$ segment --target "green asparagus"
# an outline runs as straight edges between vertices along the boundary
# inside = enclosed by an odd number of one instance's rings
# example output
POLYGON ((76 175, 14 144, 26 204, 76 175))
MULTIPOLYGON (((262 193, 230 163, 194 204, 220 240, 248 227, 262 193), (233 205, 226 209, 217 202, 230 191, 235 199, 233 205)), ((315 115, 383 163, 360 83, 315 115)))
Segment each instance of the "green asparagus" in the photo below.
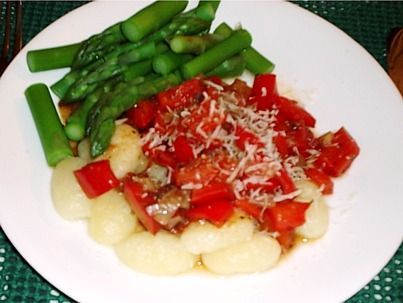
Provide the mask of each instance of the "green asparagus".
POLYGON ((212 46, 221 41, 226 39, 222 36, 211 34, 205 34, 203 35, 179 35, 175 36, 169 41, 170 47, 175 53, 200 54, 202 53, 212 46))
POLYGON ((196 57, 190 61, 184 64, 181 69, 183 77, 186 79, 190 79, 202 73, 208 72, 214 68, 227 59, 237 54, 241 51, 250 46, 252 39, 250 34, 245 30, 241 29, 233 32, 230 37, 220 42, 212 47, 202 54, 196 57))
POLYGON ((72 66, 73 69, 77 69, 87 65, 107 53, 116 45, 126 40, 121 31, 121 23, 117 23, 98 34, 92 36, 83 42, 74 59, 72 66))
POLYGON ((69 67, 71 66, 76 55, 80 47, 80 42, 75 44, 65 45, 63 46, 43 49, 35 50, 31 50, 27 52, 27 57, 26 57, 29 70, 32 72, 37 72, 55 69, 69 67))
POLYGON ((199 1, 198 5, 195 9, 195 14, 201 18, 207 21, 213 21, 215 17, 215 14, 217 10, 220 3, 220 1, 218 0, 211 0, 213 1, 205 0, 201 0, 203 1, 199 1))
POLYGON ((206 76, 217 76, 221 78, 227 78, 240 76, 244 71, 246 67, 246 63, 244 57, 241 55, 236 55, 226 60, 212 70, 206 73, 206 76))
POLYGON ((183 64, 193 58, 191 55, 187 54, 178 54, 171 51, 167 51, 154 57, 152 61, 152 66, 154 71, 162 75, 167 75, 173 71, 177 69, 183 64))
POLYGON ((167 23, 176 15, 181 12, 186 8, 188 1, 156 1, 141 10, 123 22, 121 26, 122 31, 124 35, 129 41, 136 42, 141 41, 145 37, 158 29, 167 23))
POLYGON ((159 44, 157 45, 153 42, 149 42, 138 47, 120 56, 114 57, 102 64, 93 71, 84 76, 73 84, 63 98, 64 102, 73 102, 84 98, 94 90, 94 85, 104 80, 106 80, 121 74, 121 73, 129 68, 130 64, 154 57, 156 54, 167 50, 167 46, 164 44, 159 44))
POLYGON ((133 79, 139 76, 143 76, 148 74, 152 72, 153 68, 152 67, 152 61, 153 60, 149 59, 127 66, 129 67, 122 73, 122 77, 123 81, 128 81, 133 79))
MULTIPOLYGON (((242 51, 242 54, 245 60, 246 64, 246 68, 254 74, 268 73, 272 72, 275 66, 273 63, 261 54, 255 49, 252 46, 242 51)), ((233 31, 231 27, 227 23, 223 22, 215 29, 214 34, 219 35, 227 35, 233 31)))
POLYGON ((25 90, 25 95, 33 117, 45 155, 48 165, 55 166, 60 161, 73 155, 72 151, 55 107, 51 98, 50 93, 46 85, 42 83, 38 83, 30 86, 25 90))

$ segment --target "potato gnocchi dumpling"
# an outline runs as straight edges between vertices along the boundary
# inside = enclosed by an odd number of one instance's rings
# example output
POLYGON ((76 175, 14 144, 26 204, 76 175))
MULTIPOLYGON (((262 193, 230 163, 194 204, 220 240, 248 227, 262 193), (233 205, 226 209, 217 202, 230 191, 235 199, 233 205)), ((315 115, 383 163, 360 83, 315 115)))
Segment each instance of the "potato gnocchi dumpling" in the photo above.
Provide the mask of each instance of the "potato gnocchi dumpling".
POLYGON ((225 275, 239 273, 250 273, 268 270, 277 264, 281 254, 281 246, 274 238, 260 233, 255 233, 251 239, 231 245, 211 253, 202 254, 202 261, 208 270, 215 273, 225 275))
POLYGON ((255 227, 253 221, 246 218, 231 221, 219 228, 212 224, 207 222, 199 223, 201 222, 195 222, 190 224, 181 235, 181 240, 183 244, 189 252, 197 254, 213 252, 217 250, 239 242, 247 240, 252 237, 255 227))
POLYGON ((51 181, 51 192, 53 203, 58 213, 64 218, 70 220, 87 218, 90 214, 90 210, 92 201, 86 197, 75 177, 73 172, 86 164, 86 161, 77 157, 71 157, 73 158, 68 158, 60 162, 53 171, 51 181))
POLYGON ((146 273, 160 275, 169 275, 178 274, 189 270, 194 267, 198 259, 198 256, 189 252, 184 246, 178 237, 165 231, 161 231, 154 235, 147 232, 141 232, 133 234, 127 239, 121 242, 115 246, 116 253, 122 262, 135 270, 146 273))
POLYGON ((121 124, 117 126, 113 136, 112 137, 110 145, 103 155, 98 158, 98 160, 105 159, 109 159, 112 171, 118 179, 123 178, 128 173, 135 171, 139 171, 139 165, 144 166, 144 158, 140 141, 140 135, 136 129, 127 124, 121 124))
POLYGON ((305 223, 302 225, 296 228, 296 233, 301 236, 307 239, 315 239, 320 237, 324 235, 327 230, 329 221, 329 212, 328 207, 323 197, 315 198, 305 213, 305 223))
POLYGON ((299 180, 295 182, 296 189, 301 191, 299 195, 293 199, 295 200, 295 201, 308 203, 319 197, 320 197, 321 193, 319 187, 314 183, 308 180, 299 180))
POLYGON ((99 243, 107 245, 112 245, 126 238, 136 229, 137 223, 137 219, 132 212, 123 195, 114 190, 112 190, 95 199, 94 199, 88 224, 88 228, 90 236, 99 243))

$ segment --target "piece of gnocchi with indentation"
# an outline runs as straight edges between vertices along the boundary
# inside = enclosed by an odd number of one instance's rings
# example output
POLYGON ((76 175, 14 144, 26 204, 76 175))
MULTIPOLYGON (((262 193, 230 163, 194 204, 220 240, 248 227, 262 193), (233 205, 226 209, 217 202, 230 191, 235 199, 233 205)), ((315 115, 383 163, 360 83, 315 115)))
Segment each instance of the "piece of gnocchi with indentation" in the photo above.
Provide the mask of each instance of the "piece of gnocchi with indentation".
POLYGON ((323 197, 315 198, 305 213, 305 223, 302 225, 296 228, 296 233, 301 236, 308 239, 315 239, 320 237, 324 235, 327 230, 329 222, 329 214, 328 207, 323 197))
POLYGON ((86 161, 77 157, 68 158, 58 163, 58 164, 53 171, 51 181, 51 192, 53 203, 57 212, 64 218, 70 220, 87 218, 90 214, 91 200, 87 198, 85 194, 82 190, 75 177, 73 172, 86 164, 86 161))
POLYGON ((198 260, 198 256, 188 252, 178 237, 165 231, 160 231, 155 236, 147 232, 141 232, 133 234, 127 239, 119 243, 115 246, 115 250, 119 258, 123 263, 136 270, 146 273, 158 275, 167 275, 178 274, 190 270, 198 260))
POLYGON ((253 221, 247 218, 237 218, 237 219, 229 222, 219 228, 212 224, 207 222, 195 222, 189 225, 181 235, 181 241, 188 251, 194 254, 209 253, 233 244, 247 240, 252 237, 255 227, 253 221))
POLYGON ((88 224, 88 228, 90 236, 99 243, 107 245, 113 245, 126 238, 135 231, 137 224, 137 218, 132 212, 122 193, 120 193, 114 190, 112 190, 94 199, 88 224))
POLYGON ((208 270, 214 273, 225 275, 239 273, 250 273, 268 270, 276 265, 281 255, 281 247, 277 240, 267 235, 256 233, 251 239, 231 245, 227 247, 211 253, 202 254, 202 262, 208 270))
POLYGON ((294 198, 295 201, 300 202, 304 202, 308 203, 319 197, 321 194, 319 187, 314 183, 308 180, 299 180, 295 182, 297 189, 301 191, 299 195, 294 198))
POLYGON ((127 124, 117 125, 116 129, 111 139, 111 142, 108 148, 97 160, 105 159, 109 159, 111 168, 115 175, 118 179, 123 178, 127 173, 135 171, 139 172, 138 164, 144 166, 143 154, 140 140, 140 136, 136 129, 127 124))

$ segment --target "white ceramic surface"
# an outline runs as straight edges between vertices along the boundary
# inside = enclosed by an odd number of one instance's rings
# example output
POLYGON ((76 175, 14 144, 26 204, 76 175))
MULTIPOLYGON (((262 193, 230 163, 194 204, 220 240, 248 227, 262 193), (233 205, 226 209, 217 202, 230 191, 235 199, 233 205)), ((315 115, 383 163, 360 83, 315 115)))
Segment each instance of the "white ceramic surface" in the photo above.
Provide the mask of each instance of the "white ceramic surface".
POLYGON ((47 167, 30 113, 23 94, 26 87, 35 82, 55 83, 67 70, 29 74, 25 62, 27 50, 60 45, 79 41, 111 24, 127 17, 145 4, 134 2, 101 2, 88 4, 66 15, 48 27, 30 42, 8 68, 0 81, 0 140, 0 218, 1 226, 22 256, 45 278, 63 292, 80 302, 264 302, 339 302, 353 295, 375 276, 392 256, 402 241, 403 227, 402 179, 403 163, 403 101, 385 72, 365 50, 344 33, 322 19, 290 3, 268 2, 222 2, 215 24, 224 21, 233 26, 239 23, 253 34, 255 47, 276 63, 276 72, 282 82, 306 96, 304 102, 316 118, 319 132, 345 126, 358 142, 362 152, 348 173, 335 183, 335 194, 327 200, 331 208, 331 225, 325 237, 313 243, 299 247, 273 270, 265 273, 226 277, 217 277, 199 273, 170 277, 154 277, 138 273, 121 265, 110 248, 101 246, 89 239, 84 222, 68 222, 59 217, 54 210, 50 198, 50 180, 51 170, 47 167))

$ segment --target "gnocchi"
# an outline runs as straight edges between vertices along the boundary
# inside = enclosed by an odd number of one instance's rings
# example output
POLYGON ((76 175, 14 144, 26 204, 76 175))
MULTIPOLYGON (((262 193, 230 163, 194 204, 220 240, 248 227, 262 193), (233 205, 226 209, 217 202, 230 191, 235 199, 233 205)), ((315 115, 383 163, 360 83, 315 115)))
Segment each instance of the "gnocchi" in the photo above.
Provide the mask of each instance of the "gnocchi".
POLYGON ((88 228, 90 236, 99 243, 107 245, 113 245, 126 238, 136 229, 137 223, 137 219, 132 212, 123 195, 114 190, 112 190, 102 195, 94 200, 93 203, 88 223, 88 228))
POLYGON ((118 179, 123 178, 127 173, 135 171, 140 172, 146 168, 146 160, 145 162, 140 142, 140 136, 136 129, 127 124, 117 125, 116 129, 111 139, 111 143, 105 153, 98 158, 98 160, 105 159, 109 159, 112 171, 118 179))
POLYGON ((178 237, 165 231, 160 231, 155 235, 145 232, 134 233, 128 238, 115 246, 115 250, 120 260, 125 264, 138 271, 151 274, 162 275, 169 275, 178 274, 189 270, 194 267, 198 259, 197 255, 190 253, 185 247, 178 237))
POLYGON ((322 197, 314 199, 307 210, 305 214, 305 220, 306 220, 304 224, 296 228, 296 233, 301 236, 308 239, 315 239, 320 237, 324 235, 327 230, 329 222, 329 213, 327 205, 322 197))
POLYGON ((209 253, 202 254, 202 261, 208 270, 214 273, 225 275, 239 273, 248 273, 268 270, 277 264, 281 254, 281 246, 274 238, 260 233, 255 233, 252 238, 226 247, 222 249, 209 253))
POLYGON ((236 243, 250 239, 252 236, 255 228, 252 220, 245 218, 226 223, 223 227, 219 228, 212 224, 207 222, 195 222, 189 225, 181 235, 181 241, 188 251, 195 254, 207 253, 212 252, 236 243))
POLYGON ((86 163, 83 159, 76 157, 68 158, 60 162, 53 171, 51 181, 51 193, 54 206, 57 212, 64 218, 68 220, 82 219, 90 216, 91 200, 87 198, 77 181, 73 173, 73 172, 86 164, 86 163))

